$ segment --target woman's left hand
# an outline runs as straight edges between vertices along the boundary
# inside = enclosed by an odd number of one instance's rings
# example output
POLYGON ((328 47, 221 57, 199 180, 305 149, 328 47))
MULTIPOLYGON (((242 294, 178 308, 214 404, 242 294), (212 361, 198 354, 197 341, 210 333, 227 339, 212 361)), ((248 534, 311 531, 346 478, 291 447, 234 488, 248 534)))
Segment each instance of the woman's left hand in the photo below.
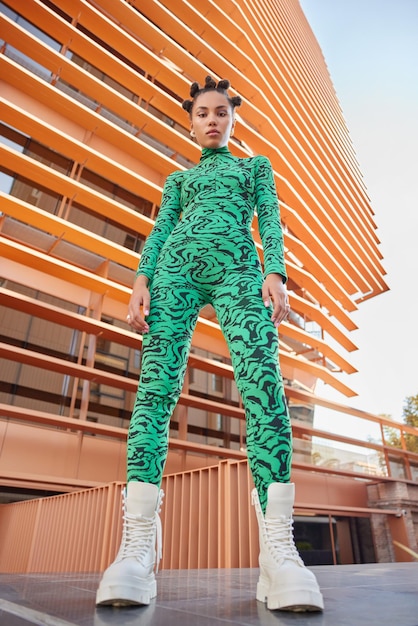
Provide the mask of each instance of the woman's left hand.
POLYGON ((273 274, 268 274, 264 281, 262 289, 262 295, 263 301, 266 307, 273 303, 273 312, 271 318, 276 328, 288 315, 290 310, 290 306, 288 302, 288 296, 286 287, 280 274, 272 273, 273 274))

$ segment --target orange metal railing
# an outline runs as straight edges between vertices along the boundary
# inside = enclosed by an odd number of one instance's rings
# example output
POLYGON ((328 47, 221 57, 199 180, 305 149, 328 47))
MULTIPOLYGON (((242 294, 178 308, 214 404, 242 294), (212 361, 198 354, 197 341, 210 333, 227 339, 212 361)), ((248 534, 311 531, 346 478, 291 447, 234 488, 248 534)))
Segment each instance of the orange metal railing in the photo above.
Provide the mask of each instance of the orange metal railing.
POLYGON ((4 505, 0 506, 0 534, 2 538, 0 549, 0 572, 23 572, 98 571, 105 568, 115 554, 121 530, 121 483, 111 483, 105 486, 73 493, 4 505))
MULTIPOLYGON (((227 461, 205 468, 164 476, 162 487, 165 493, 161 514, 163 529, 163 558, 160 569, 192 569, 258 567, 258 528, 250 497, 253 485, 247 461, 227 461)), ((114 482, 89 489, 51 497, 0 505, 0 572, 20 573, 71 572, 95 572, 104 570, 113 559, 119 547, 122 525, 122 491, 124 483, 114 482)), ((347 478, 325 476, 314 484, 304 472, 294 471, 294 477, 301 500, 295 502, 295 511, 306 515, 319 510, 322 515, 367 516, 377 514, 389 517, 392 524, 396 524, 396 538, 409 542, 399 510, 370 508, 367 504, 366 482, 358 483, 356 489, 347 478), (317 498, 315 504, 307 502, 313 489, 317 498)))
MULTIPOLYGON (((122 526, 122 495, 123 483, 115 482, 95 488, 51 497, 0 505, 0 572, 88 572, 101 571, 113 560, 119 545, 122 526)), ((163 560, 159 567, 167 569, 255 566, 258 555, 256 521, 248 498, 252 485, 247 463, 224 462, 209 468, 176 474, 164 478, 162 486, 165 496, 161 514, 163 529, 163 560)))

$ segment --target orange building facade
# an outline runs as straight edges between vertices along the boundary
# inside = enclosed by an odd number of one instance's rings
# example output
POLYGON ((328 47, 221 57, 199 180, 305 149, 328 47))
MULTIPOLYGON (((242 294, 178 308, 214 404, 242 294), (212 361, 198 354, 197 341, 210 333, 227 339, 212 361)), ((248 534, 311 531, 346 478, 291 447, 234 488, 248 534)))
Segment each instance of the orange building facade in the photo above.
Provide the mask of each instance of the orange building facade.
MULTIPOLYGON (((356 327, 352 316, 365 299, 377 296, 387 289, 374 216, 349 134, 319 47, 297 0, 150 1, 138 0, 9 0, 0 3, 0 203, 0 318, 1 322, 0 443, 0 530, 11 528, 13 501, 54 494, 70 494, 125 480, 125 441, 141 363, 141 339, 126 323, 127 303, 143 245, 157 215, 164 181, 169 172, 194 166, 200 151, 189 135, 188 117, 180 106, 193 80, 203 81, 206 74, 231 80, 232 90, 243 98, 230 148, 236 156, 267 155, 272 162, 281 207, 291 315, 280 327, 280 359, 294 431, 294 478, 299 487, 300 542, 328 554, 333 563, 410 558, 389 537, 412 550, 417 548, 418 508, 418 456, 408 450, 405 435, 418 436, 417 429, 398 425, 403 448, 393 449, 384 440, 390 421, 349 408, 344 402, 356 393, 345 380, 355 370, 349 357, 356 348, 350 334, 356 327), (375 423, 380 435, 372 442, 359 441, 342 427, 346 416, 375 423), (335 429, 325 432, 315 429, 315 406, 325 406, 335 411, 335 429), (315 394, 318 379, 340 391, 343 403, 331 403, 315 394), (367 550, 361 536, 367 536, 374 549, 367 550), (345 452, 353 444, 362 452, 345 452)), ((220 464, 246 464, 244 411, 235 386, 228 351, 212 308, 205 306, 198 321, 183 392, 172 419, 166 477, 179 476, 189 486, 187 476, 208 475, 220 464)), ((255 217, 253 229, 261 260, 263 256, 255 217)), ((219 471, 223 489, 230 484, 229 472, 219 471)))

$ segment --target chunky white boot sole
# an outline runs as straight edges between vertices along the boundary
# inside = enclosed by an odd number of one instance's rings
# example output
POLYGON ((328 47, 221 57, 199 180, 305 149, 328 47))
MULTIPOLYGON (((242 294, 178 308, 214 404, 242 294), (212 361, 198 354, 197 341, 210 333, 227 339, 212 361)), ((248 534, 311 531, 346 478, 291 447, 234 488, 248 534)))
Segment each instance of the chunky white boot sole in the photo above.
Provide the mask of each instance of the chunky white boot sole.
POLYGON ((114 583, 106 581, 101 583, 96 595, 96 606, 114 606, 149 605, 151 600, 157 596, 157 585, 154 576, 148 579, 134 578, 130 576, 125 578, 121 577, 117 578, 114 583))
POLYGON ((257 585, 256 597, 258 601, 266 603, 269 610, 280 610, 298 612, 304 612, 323 611, 324 605, 322 594, 315 590, 299 588, 287 588, 283 586, 277 591, 277 583, 272 590, 268 580, 260 578, 257 585))

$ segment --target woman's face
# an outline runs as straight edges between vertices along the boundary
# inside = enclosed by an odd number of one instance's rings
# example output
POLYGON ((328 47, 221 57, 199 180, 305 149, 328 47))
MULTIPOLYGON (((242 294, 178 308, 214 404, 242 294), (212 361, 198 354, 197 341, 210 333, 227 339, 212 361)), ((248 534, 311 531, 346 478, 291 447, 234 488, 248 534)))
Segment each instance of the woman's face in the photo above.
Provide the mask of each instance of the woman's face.
POLYGON ((198 96, 193 106, 191 120, 191 130, 195 132, 195 137, 199 145, 203 148, 217 148, 226 146, 229 140, 235 122, 232 108, 228 101, 227 97, 221 93, 214 91, 209 91, 198 96))

